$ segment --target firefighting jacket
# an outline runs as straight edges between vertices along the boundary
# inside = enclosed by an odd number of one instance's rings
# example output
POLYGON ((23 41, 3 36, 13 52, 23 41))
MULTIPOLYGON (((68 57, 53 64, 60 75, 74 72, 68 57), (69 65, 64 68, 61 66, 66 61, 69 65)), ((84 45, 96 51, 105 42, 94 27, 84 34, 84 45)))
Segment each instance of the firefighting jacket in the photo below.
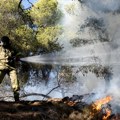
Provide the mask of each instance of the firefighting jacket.
POLYGON ((8 49, 6 49, 2 46, 0 46, 0 70, 9 69, 15 66, 10 63, 11 59, 12 57, 13 59, 13 51, 12 51, 8 49))

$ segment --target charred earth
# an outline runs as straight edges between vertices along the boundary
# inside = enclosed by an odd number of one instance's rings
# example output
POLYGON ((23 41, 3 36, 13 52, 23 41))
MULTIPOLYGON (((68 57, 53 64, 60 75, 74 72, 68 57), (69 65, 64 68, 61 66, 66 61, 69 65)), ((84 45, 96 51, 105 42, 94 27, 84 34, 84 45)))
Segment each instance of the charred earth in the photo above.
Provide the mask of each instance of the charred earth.
POLYGON ((71 97, 66 97, 62 99, 53 98, 53 99, 51 98, 47 100, 41 101, 26 101, 14 102, 10 102, 0 101, 0 120, 41 120, 120 120, 120 115, 118 114, 114 114, 113 115, 111 106, 109 102, 113 99, 112 98, 111 96, 107 96, 98 100, 92 102, 90 101, 86 103, 85 101, 94 95, 95 94, 87 94, 83 95, 79 95, 81 96, 75 95, 74 95, 71 97))

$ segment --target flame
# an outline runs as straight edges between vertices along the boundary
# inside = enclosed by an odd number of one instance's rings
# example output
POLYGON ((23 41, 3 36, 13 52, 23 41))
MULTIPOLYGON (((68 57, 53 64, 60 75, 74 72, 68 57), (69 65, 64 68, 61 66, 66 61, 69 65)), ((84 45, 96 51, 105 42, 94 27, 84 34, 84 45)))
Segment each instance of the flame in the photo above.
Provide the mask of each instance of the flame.
POLYGON ((102 105, 103 105, 111 101, 112 99, 112 97, 110 96, 108 96, 106 97, 96 101, 93 105, 93 108, 99 111, 100 110, 101 110, 102 105))
MULTIPOLYGON (((94 102, 92 106, 94 107, 92 108, 98 111, 100 111, 102 109, 102 105, 106 104, 112 100, 112 97, 110 96, 106 96, 108 97, 103 98, 99 100, 98 99, 95 103, 94 102)), ((103 120, 107 120, 108 118, 111 114, 111 110, 109 108, 105 108, 105 113, 107 114, 103 116, 103 120)))
POLYGON ((106 110, 106 114, 107 115, 103 116, 103 120, 107 120, 107 119, 111 114, 111 110, 107 108, 106 108, 105 112, 106 110))
POLYGON ((73 106, 77 103, 76 102, 70 101, 65 101, 64 103, 68 105, 69 106, 73 106))

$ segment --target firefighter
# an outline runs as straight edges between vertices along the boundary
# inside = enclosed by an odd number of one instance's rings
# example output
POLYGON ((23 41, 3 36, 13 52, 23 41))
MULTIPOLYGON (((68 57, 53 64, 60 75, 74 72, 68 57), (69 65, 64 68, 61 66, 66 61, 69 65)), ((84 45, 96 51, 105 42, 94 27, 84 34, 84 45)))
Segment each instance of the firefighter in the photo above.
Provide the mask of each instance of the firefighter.
POLYGON ((19 101, 19 83, 17 77, 16 69, 15 66, 15 62, 16 56, 15 52, 11 47, 10 41, 9 37, 5 36, 3 36, 0 41, 0 84, 7 73, 7 75, 9 75, 11 81, 11 85, 13 90, 14 96, 15 101, 19 101))

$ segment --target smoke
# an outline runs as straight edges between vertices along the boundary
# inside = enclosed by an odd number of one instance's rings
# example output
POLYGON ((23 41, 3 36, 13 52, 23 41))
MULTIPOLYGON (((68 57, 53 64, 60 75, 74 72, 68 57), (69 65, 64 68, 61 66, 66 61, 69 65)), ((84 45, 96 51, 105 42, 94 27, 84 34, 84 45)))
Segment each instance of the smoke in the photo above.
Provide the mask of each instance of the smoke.
MULTIPOLYGON (((107 76, 107 80, 109 81, 110 79, 110 86, 106 82, 104 77, 96 77, 96 75, 88 71, 88 75, 84 76, 80 73, 76 74, 77 80, 77 82, 73 83, 73 84, 66 87, 67 86, 62 86, 65 95, 71 96, 73 94, 83 94, 93 92, 98 93, 96 97, 94 98, 101 97, 107 95, 112 95, 116 100, 115 102, 119 103, 119 99, 120 95, 119 96, 120 72, 120 53, 119 55, 120 47, 120 19, 119 21, 120 16, 119 11, 120 13, 120 1, 118 0, 58 0, 60 9, 61 9, 63 13, 63 17, 60 22, 60 25, 62 25, 64 31, 62 35, 58 39, 60 43, 64 45, 64 49, 61 52, 54 55, 43 55, 24 58, 22 60, 26 61, 39 63, 44 64, 51 64, 64 65, 75 66, 76 69, 81 67, 84 66, 95 65, 91 68, 95 69, 93 68, 97 66, 110 67, 111 69, 111 76, 107 76), (74 9, 70 9, 71 7, 72 5, 74 9)), ((62 96, 59 94, 61 90, 59 88, 58 92, 53 91, 55 92, 52 94, 55 98, 56 97, 62 96)), ((50 83, 51 87, 55 85, 55 84, 50 83)))
MULTIPOLYGON (((71 57, 75 58, 76 57, 86 58, 86 60, 85 64, 91 64, 91 58, 96 57, 98 61, 94 61, 93 63, 95 64, 99 64, 104 66, 108 66, 112 68, 112 76, 110 79, 110 85, 107 89, 105 86, 107 86, 104 79, 96 78, 95 77, 95 76, 90 73, 87 76, 83 77, 80 75, 78 75, 78 79, 82 82, 77 86, 82 86, 79 88, 77 92, 80 91, 82 92, 80 93, 95 92, 99 93, 98 97, 103 96, 109 94, 107 95, 111 95, 117 100, 115 102, 120 103, 118 102, 120 95, 119 96, 120 73, 119 75, 120 69, 120 53, 119 55, 120 47, 120 19, 119 21, 120 15, 120 1, 118 0, 68 0, 70 1, 65 1, 60 4, 65 4, 63 5, 70 4, 74 4, 75 8, 74 12, 67 12, 64 6, 62 9, 64 8, 64 13, 65 13, 64 17, 62 21, 62 25, 64 26, 64 31, 63 36, 59 39, 62 43, 66 43, 64 45, 64 54, 64 58, 71 57), (72 45, 76 46, 78 47, 73 47, 72 45), (69 42, 73 43, 75 44, 69 44, 71 43, 69 42)), ((76 65, 81 66, 84 61, 81 61, 76 65)))
POLYGON ((97 12, 105 12, 103 13, 110 12, 119 12, 120 10, 120 1, 119 0, 113 1, 115 0, 104 0, 98 1, 100 0, 93 0, 95 1, 91 0, 81 0, 82 4, 83 3, 88 7, 97 12))

